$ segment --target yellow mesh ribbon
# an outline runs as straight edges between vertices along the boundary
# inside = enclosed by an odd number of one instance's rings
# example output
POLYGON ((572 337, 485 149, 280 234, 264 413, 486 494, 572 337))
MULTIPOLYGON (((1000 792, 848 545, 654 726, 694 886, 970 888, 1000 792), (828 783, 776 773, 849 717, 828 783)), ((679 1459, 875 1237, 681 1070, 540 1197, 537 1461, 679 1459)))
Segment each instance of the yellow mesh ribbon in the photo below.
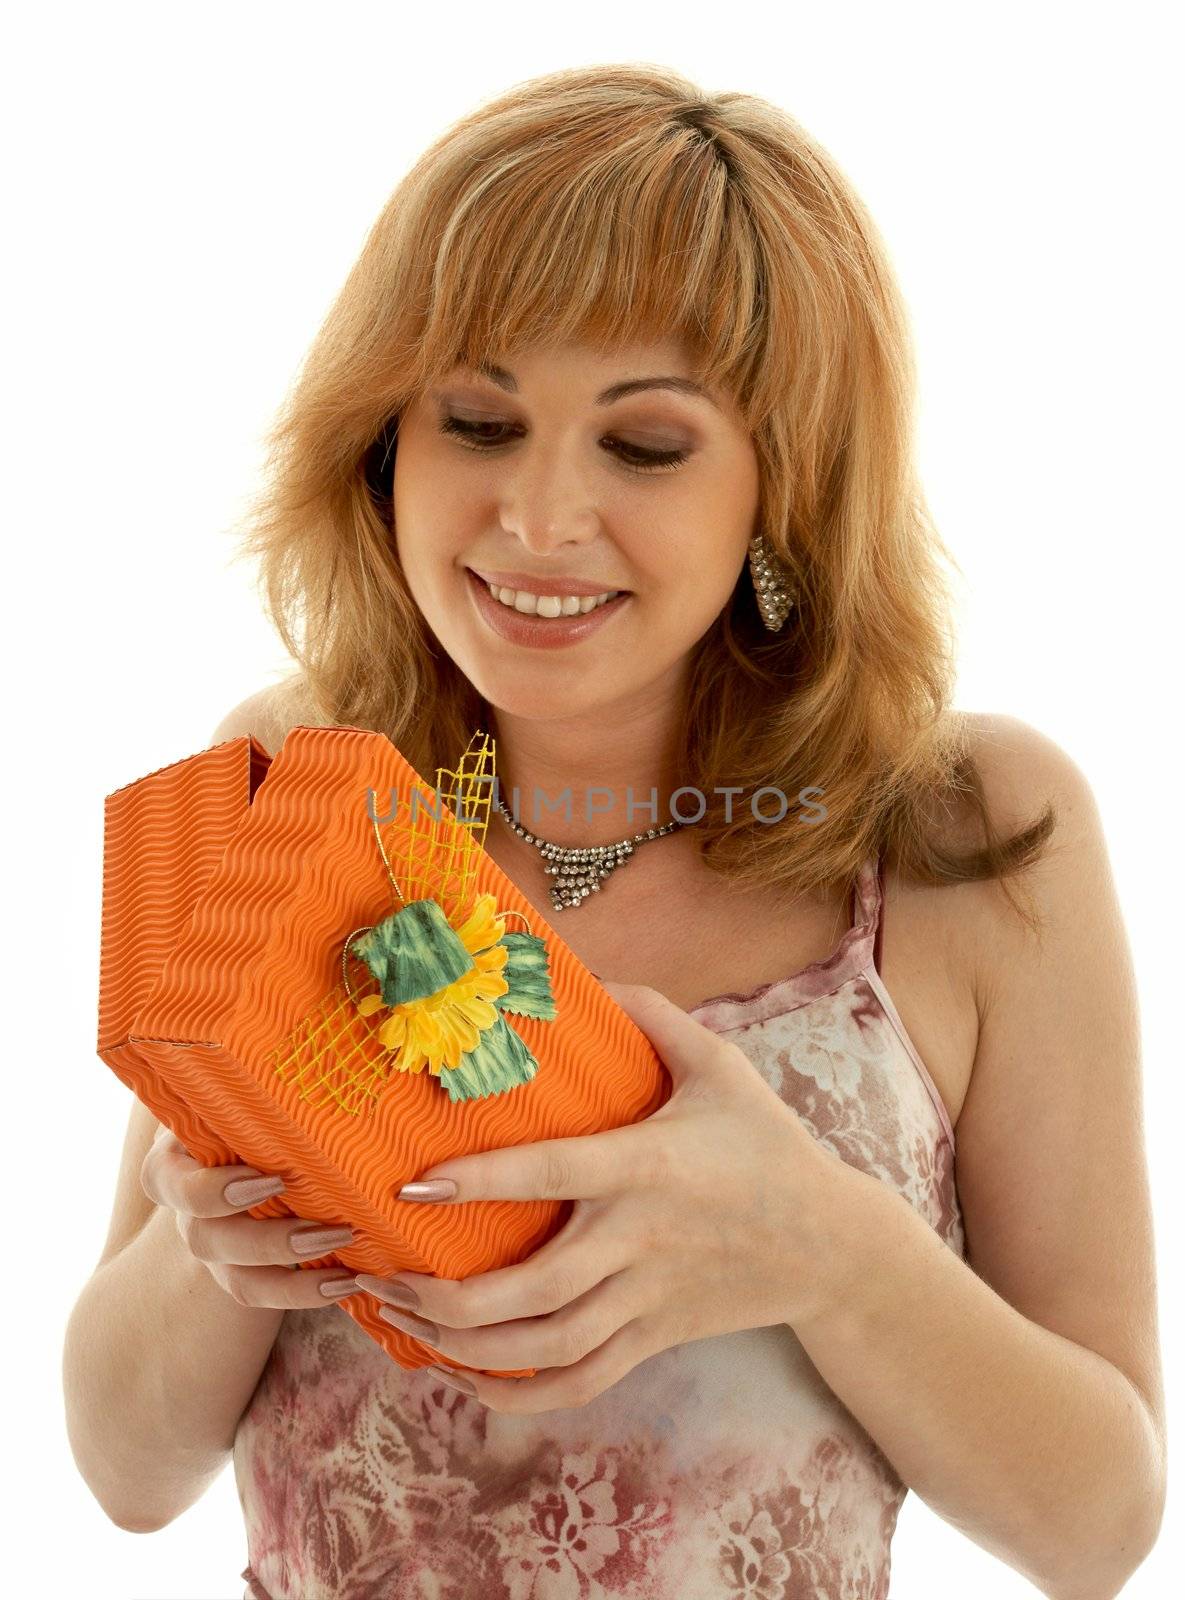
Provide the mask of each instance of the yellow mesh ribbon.
POLYGON ((342 983, 322 997, 272 1055, 272 1067, 282 1079, 295 1082, 302 1099, 354 1115, 370 1109, 394 1070, 440 1075, 461 1069, 456 1099, 496 1091, 481 1064, 491 1053, 501 1062, 510 1054, 519 1082, 532 1076, 538 1064, 517 1035, 512 1035, 495 1001, 508 995, 506 917, 520 917, 529 932, 517 938, 532 949, 515 950, 515 970, 531 968, 518 1003, 511 999, 507 1009, 554 1018, 542 941, 531 934, 529 921, 518 912, 497 913, 494 895, 474 895, 474 878, 491 811, 495 743, 484 731, 473 736, 456 769, 436 768, 437 793, 415 799, 382 824, 371 809, 370 820, 394 895, 403 908, 419 900, 435 900, 472 964, 459 978, 412 1004, 387 1008, 378 979, 350 947, 368 929, 354 929, 342 949, 342 983), (396 855, 406 894, 391 864, 396 855), (446 818, 440 799, 453 815, 446 818))

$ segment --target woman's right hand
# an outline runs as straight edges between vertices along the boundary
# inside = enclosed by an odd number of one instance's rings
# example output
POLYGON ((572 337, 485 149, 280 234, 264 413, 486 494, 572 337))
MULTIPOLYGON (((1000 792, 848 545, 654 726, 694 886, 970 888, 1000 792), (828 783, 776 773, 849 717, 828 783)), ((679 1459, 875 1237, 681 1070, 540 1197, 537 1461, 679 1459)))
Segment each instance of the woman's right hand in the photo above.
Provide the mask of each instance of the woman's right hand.
POLYGON ((349 1229, 345 1226, 340 1238, 325 1237, 325 1229, 344 1228, 338 1223, 318 1224, 290 1217, 260 1219, 241 1213, 267 1196, 249 1192, 244 1195, 229 1186, 260 1179, 257 1170, 244 1164, 205 1167, 189 1154, 179 1139, 162 1125, 141 1166, 141 1184, 147 1196, 160 1206, 173 1211, 180 1236, 194 1257, 203 1263, 223 1290, 241 1305, 282 1309, 328 1307, 345 1294, 360 1292, 352 1272, 342 1267, 292 1271, 304 1259, 320 1257, 347 1246, 349 1229), (304 1234, 314 1246, 302 1254, 293 1245, 304 1234), (325 1285, 333 1285, 336 1292, 324 1292, 325 1285))

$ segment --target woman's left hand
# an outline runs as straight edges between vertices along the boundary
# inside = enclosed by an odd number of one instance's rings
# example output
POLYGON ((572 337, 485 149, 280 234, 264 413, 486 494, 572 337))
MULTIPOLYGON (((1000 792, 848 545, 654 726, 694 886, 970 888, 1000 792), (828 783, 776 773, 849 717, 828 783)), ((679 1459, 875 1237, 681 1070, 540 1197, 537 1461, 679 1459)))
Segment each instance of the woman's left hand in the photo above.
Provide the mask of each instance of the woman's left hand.
POLYGON ((849 1203, 851 1168, 820 1143, 763 1079, 739 1047, 711 1032, 651 987, 606 982, 606 989, 647 1036, 673 1079, 672 1094, 659 1110, 641 1122, 591 1135, 494 1149, 440 1162, 418 1178, 454 1178, 458 1193, 443 1205, 478 1200, 574 1200, 567 1223, 526 1260, 459 1281, 403 1271, 389 1280, 359 1274, 359 1285, 382 1298, 388 1284, 412 1288, 419 1297, 419 1317, 383 1307, 380 1315, 465 1367, 540 1369, 533 1378, 503 1378, 433 1369, 453 1382, 467 1377, 480 1401, 496 1411, 528 1413, 585 1405, 651 1355, 686 1341, 809 1317, 833 1294, 835 1207, 849 1203))

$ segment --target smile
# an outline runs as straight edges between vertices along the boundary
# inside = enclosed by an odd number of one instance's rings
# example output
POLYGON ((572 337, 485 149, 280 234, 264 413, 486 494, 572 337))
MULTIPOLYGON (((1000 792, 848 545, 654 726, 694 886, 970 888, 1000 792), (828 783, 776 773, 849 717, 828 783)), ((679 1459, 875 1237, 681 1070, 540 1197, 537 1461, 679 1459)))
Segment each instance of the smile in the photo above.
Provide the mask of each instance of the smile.
POLYGON ((487 583, 488 592, 501 604, 520 613, 531 614, 551 618, 585 614, 614 598, 623 591, 610 590, 596 596, 556 595, 537 595, 525 590, 516 590, 487 583))
POLYGON ((606 625, 628 605, 632 597, 629 591, 606 591, 597 595, 536 595, 530 592, 495 586, 466 567, 466 579, 478 613, 490 630, 507 642, 534 648, 555 648, 579 643, 606 625))

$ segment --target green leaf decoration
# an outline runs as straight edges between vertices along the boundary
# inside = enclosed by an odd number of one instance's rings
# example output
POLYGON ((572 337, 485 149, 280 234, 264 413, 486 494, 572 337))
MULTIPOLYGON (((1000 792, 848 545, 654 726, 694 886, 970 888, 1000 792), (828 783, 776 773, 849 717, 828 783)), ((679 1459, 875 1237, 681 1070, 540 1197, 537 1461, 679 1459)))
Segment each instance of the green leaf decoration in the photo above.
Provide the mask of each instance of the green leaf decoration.
POLYGON ((410 903, 351 943, 350 950, 367 965, 380 985, 384 1004, 391 1007, 432 996, 473 968, 473 959, 447 920, 443 909, 435 900, 425 899, 410 903))
POLYGON ((508 949, 508 959, 501 973, 509 987, 507 993, 497 997, 493 1003, 502 1011, 542 1020, 555 1020, 557 1013, 549 978, 545 940, 531 934, 522 932, 507 932, 500 942, 508 949))
POLYGON ((519 1035, 499 1016, 493 1025, 482 1031, 478 1045, 464 1056, 456 1068, 443 1068, 438 1079, 453 1102, 484 1098, 531 1081, 538 1069, 538 1062, 519 1035))

